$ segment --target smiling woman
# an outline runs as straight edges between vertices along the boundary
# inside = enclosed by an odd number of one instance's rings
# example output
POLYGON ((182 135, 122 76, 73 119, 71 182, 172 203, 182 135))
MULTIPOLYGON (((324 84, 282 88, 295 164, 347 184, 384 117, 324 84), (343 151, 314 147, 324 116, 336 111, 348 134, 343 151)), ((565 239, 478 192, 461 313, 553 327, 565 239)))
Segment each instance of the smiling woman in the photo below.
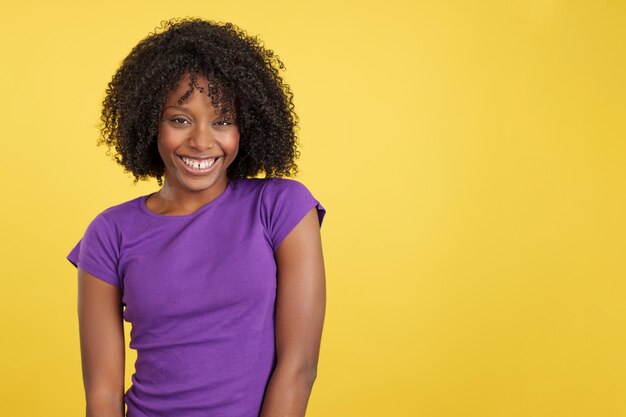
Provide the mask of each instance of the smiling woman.
POLYGON ((199 75, 199 80, 192 80, 190 74, 185 74, 178 86, 166 99, 163 119, 159 127, 157 143, 159 154, 165 166, 165 183, 163 188, 146 201, 147 206, 154 212, 165 214, 185 214, 196 210, 222 193, 225 189, 228 181, 227 170, 237 156, 240 136, 232 109, 227 112, 220 108, 213 107, 211 97, 201 92, 209 89, 209 83, 205 76, 199 75), (184 101, 186 106, 177 105, 184 101), (190 86, 191 94, 187 93, 190 86))
POLYGON ((208 97, 213 108, 235 118, 240 135, 239 154, 227 169, 229 178, 252 177, 264 172, 269 177, 291 176, 298 173, 296 161, 298 154, 295 130, 299 119, 294 110, 292 91, 278 73, 285 66, 272 50, 264 48, 258 38, 249 36, 243 30, 229 23, 219 24, 198 19, 173 20, 163 23, 163 29, 141 41, 125 59, 109 84, 103 105, 100 143, 115 150, 116 161, 135 177, 135 181, 154 177, 161 186, 166 167, 157 149, 157 136, 162 124, 166 104, 180 106, 195 94, 208 97), (204 81, 203 85, 198 84, 198 79, 204 81))
POLYGON ((304 415, 315 377, 325 310, 325 278, 320 229, 326 210, 302 183, 285 177, 296 173, 296 122, 291 93, 277 73, 283 63, 269 50, 231 24, 219 24, 198 19, 167 21, 163 30, 150 35, 134 48, 110 82, 102 111, 102 143, 116 149, 116 160, 137 179, 157 178, 160 190, 110 207, 97 215, 66 258, 78 268, 78 300, 82 362, 88 416, 171 417, 304 415), (130 346, 138 352, 131 387, 124 389, 124 336, 122 319, 132 323, 130 346))

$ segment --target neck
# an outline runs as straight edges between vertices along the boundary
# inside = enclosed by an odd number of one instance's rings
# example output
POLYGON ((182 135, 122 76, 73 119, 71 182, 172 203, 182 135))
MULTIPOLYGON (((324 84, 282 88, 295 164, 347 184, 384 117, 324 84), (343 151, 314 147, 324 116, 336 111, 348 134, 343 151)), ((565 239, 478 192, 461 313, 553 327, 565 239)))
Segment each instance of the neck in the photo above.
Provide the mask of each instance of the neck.
POLYGON ((165 176, 162 188, 156 193, 162 210, 170 212, 190 213, 194 211, 213 200, 223 193, 228 185, 230 180, 226 179, 222 181, 214 183, 208 188, 195 190, 187 188, 184 188, 170 180, 165 176))

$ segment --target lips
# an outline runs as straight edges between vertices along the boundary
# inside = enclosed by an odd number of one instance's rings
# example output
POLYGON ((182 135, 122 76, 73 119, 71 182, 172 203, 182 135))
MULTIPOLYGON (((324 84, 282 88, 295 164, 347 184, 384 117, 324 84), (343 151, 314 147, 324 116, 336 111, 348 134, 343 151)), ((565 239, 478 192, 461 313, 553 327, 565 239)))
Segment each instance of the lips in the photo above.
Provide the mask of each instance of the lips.
POLYGON ((204 159, 194 159, 185 157, 181 157, 182 161, 187 165, 191 167, 196 169, 198 168, 202 169, 211 167, 214 163, 216 161, 217 157, 208 158, 204 159))
POLYGON ((186 169, 186 171, 194 175, 200 175, 205 174, 212 171, 213 169, 221 159, 221 155, 217 156, 207 157, 192 157, 177 155, 182 164, 186 169))

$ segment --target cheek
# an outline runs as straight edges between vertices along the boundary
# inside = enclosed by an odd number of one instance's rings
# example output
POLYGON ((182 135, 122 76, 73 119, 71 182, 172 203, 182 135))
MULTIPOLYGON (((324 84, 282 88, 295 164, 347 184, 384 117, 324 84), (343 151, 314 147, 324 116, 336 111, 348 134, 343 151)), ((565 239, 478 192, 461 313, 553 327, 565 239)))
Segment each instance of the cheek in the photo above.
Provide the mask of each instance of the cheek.
POLYGON ((226 149, 228 153, 230 153, 232 158, 235 159, 234 158, 238 152, 240 140, 240 136, 239 133, 234 133, 223 139, 225 139, 222 146, 226 149))
POLYGON ((164 155, 165 151, 163 141, 160 135, 158 138, 157 136, 157 146, 158 152, 161 157, 161 159, 164 159, 164 155))
POLYGON ((159 132, 157 138, 157 147, 162 158, 166 155, 170 154, 176 147, 178 141, 176 136, 176 132, 171 131, 166 128, 159 129, 159 132))
POLYGON ((238 153, 240 140, 239 139, 239 135, 237 135, 232 144, 232 149, 231 151, 233 155, 233 159, 238 153))
POLYGON ((173 150, 170 140, 169 142, 167 136, 159 136, 157 139, 157 147, 158 153, 162 162, 166 165, 170 165, 171 157, 173 150))
POLYGON ((240 137, 239 133, 237 133, 234 138, 233 141, 234 145, 232 146, 237 149, 239 148, 240 141, 240 137))

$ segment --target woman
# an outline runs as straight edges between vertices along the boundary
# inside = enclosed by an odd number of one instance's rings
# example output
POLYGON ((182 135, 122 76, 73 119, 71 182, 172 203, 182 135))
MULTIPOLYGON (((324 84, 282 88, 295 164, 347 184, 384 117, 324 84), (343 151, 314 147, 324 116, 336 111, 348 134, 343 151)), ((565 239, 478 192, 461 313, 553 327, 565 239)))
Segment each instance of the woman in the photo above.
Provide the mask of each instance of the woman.
POLYGON ((296 119, 290 90, 278 74, 283 65, 277 56, 236 26, 195 19, 163 21, 163 30, 152 33, 134 48, 113 77, 103 104, 101 142, 115 150, 115 159, 138 180, 156 177, 161 190, 108 208, 95 217, 67 258, 78 268, 78 307, 82 363, 88 416, 171 417, 218 416, 304 416, 316 372, 325 309, 325 282, 320 227, 326 211, 301 182, 283 177, 297 173, 296 119), (124 344, 123 319, 132 323, 130 347, 138 351, 131 387, 124 392, 124 344), (253 178, 263 172, 266 178, 253 178))

